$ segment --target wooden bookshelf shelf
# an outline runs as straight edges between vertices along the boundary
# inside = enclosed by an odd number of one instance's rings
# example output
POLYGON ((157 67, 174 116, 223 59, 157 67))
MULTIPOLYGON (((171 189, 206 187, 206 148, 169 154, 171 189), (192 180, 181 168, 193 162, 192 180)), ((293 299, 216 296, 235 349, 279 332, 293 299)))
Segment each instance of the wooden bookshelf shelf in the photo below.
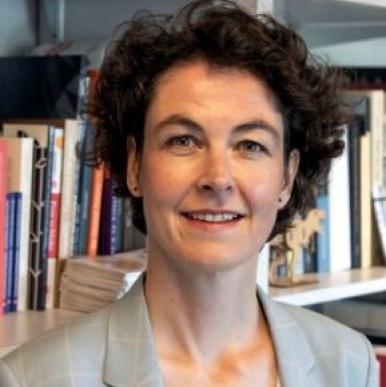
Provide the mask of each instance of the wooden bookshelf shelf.
POLYGON ((386 290, 386 266, 378 266, 364 269, 356 269, 331 273, 324 273, 318 274, 319 282, 315 284, 300 286, 289 288, 269 288, 269 293, 275 300, 292 304, 302 306, 331 301, 373 293, 384 291, 386 290))

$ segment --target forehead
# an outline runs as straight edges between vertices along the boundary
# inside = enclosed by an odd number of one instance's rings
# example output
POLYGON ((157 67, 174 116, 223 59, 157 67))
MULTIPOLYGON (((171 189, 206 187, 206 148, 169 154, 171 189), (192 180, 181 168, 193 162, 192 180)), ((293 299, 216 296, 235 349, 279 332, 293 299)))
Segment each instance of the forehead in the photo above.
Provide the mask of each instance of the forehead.
POLYGON ((222 122, 229 122, 229 125, 238 124, 243 120, 262 119, 269 121, 272 125, 280 128, 283 124, 281 114, 274 94, 264 81, 249 72, 233 68, 221 68, 210 66, 206 62, 198 60, 194 62, 177 64, 161 75, 155 84, 153 96, 147 112, 147 123, 164 119, 167 115, 176 114, 188 115, 200 120, 222 119, 222 122))

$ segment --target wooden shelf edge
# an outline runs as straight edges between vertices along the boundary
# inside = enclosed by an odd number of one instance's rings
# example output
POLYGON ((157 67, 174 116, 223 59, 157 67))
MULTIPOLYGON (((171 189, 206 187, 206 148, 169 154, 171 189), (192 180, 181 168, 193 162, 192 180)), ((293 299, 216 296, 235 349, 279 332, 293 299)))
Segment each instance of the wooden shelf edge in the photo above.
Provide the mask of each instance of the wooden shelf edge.
POLYGON ((303 306, 324 302, 332 301, 384 291, 386 290, 386 265, 362 269, 356 269, 332 273, 325 273, 317 274, 319 281, 317 284, 307 285, 284 289, 269 287, 269 293, 275 300, 296 305, 303 306))

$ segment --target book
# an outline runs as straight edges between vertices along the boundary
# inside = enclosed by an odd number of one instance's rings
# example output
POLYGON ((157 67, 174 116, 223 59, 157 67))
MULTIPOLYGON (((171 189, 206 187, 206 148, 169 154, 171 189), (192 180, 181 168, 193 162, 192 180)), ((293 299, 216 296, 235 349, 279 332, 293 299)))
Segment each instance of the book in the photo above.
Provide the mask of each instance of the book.
POLYGON ((3 295, 5 287, 5 264, 6 256, 5 252, 6 246, 6 211, 7 201, 6 197, 7 191, 7 182, 8 160, 8 150, 6 141, 2 138, 0 138, 0 317, 3 313, 4 309, 4 295, 3 295))
POLYGON ((141 249, 133 251, 115 255, 93 257, 85 256, 66 261, 61 279, 60 290, 60 308, 85 312, 89 312, 105 306, 119 298, 127 291, 145 268, 146 267, 147 253, 145 249, 141 249))
POLYGON ((3 310, 4 314, 8 313, 12 311, 12 298, 13 280, 12 276, 13 270, 13 253, 14 245, 13 247, 15 229, 14 225, 15 215, 15 198, 12 193, 8 192, 6 198, 6 239, 5 256, 6 254, 4 271, 5 277, 5 284, 3 297, 4 297, 3 303, 4 305, 3 310))
MULTIPOLYGON (((368 121, 360 138, 360 186, 360 240, 361 262, 361 268, 371 267, 372 262, 373 240, 372 236, 373 232, 373 224, 371 218, 372 209, 371 202, 371 133, 368 121)), ((368 101, 366 98, 366 106, 368 106, 368 101)))
POLYGON ((63 128, 55 127, 55 134, 53 154, 53 169, 51 186, 50 225, 49 237, 48 254, 48 258, 56 258, 58 255, 58 245, 59 223, 60 210, 61 192, 62 160, 63 162, 64 133, 63 128))
POLYGON ((56 291, 55 286, 57 285, 56 276, 57 275, 56 270, 59 246, 60 209, 61 201, 61 183, 63 159, 64 137, 64 132, 63 128, 55 127, 55 133, 53 153, 53 166, 51 186, 50 207, 49 234, 47 272, 46 295, 46 309, 52 309, 55 305, 55 297, 56 291))
POLYGON ((30 56, 16 57, 0 57, 0 119, 4 120, 11 119, 45 119, 49 118, 74 119, 78 117, 81 102, 80 95, 81 80, 85 75, 85 57, 78 55, 71 56, 44 56, 34 57, 30 56))
MULTIPOLYGON (((19 298, 20 268, 20 249, 21 235, 22 209, 22 193, 18 192, 13 192, 14 202, 14 219, 13 223, 14 227, 13 238, 13 244, 11 253, 12 255, 12 284, 11 295, 10 302, 11 300, 10 311, 15 313, 18 309, 19 298)), ((24 305, 22 309, 25 309, 24 305)))
MULTIPOLYGON (((358 233, 360 237, 360 268, 371 267, 373 260, 373 243, 374 245, 373 234, 372 207, 371 196, 371 136, 370 101, 368 97, 357 92, 349 91, 347 95, 353 105, 356 118, 360 125, 360 134, 358 143, 359 151, 359 206, 359 218, 360 220, 358 233)), ((354 200, 354 206, 357 204, 354 200)))
POLYGON ((146 236, 135 227, 132 220, 133 214, 131 203, 131 198, 123 198, 123 208, 122 212, 123 220, 123 251, 128 251, 143 248, 146 246, 146 236))
POLYGON ((87 252, 87 239, 89 226, 90 198, 93 173, 93 169, 92 165, 89 165, 88 158, 93 146, 95 131, 95 126, 91 122, 87 122, 86 137, 84 144, 84 148, 80 160, 83 170, 80 185, 81 186, 79 199, 80 203, 79 226, 79 254, 84 256, 87 252))
POLYGON ((102 200, 100 227, 99 237, 98 254, 104 255, 108 255, 116 253, 114 244, 115 240, 116 229, 114 226, 116 223, 116 210, 117 208, 116 203, 116 199, 117 199, 114 195, 114 189, 116 185, 108 168, 104 168, 104 172, 103 187, 102 200))
POLYGON ((329 211, 328 215, 329 221, 329 237, 330 271, 334 272, 351 268, 351 239, 350 205, 349 182, 349 167, 347 143, 348 143, 348 129, 347 126, 343 128, 344 132, 344 136, 345 148, 341 156, 332 161, 330 173, 328 179, 329 211))
POLYGON ((330 244, 329 237, 330 233, 329 228, 329 203, 328 188, 327 179, 319 186, 318 193, 316 199, 316 208, 322 209, 324 213, 324 217, 320 223, 320 230, 316 237, 316 268, 317 272, 324 273, 330 272, 330 244))
POLYGON ((361 231, 360 227, 361 223, 360 192, 360 181, 361 177, 360 172, 360 138, 365 132, 365 116, 357 115, 354 121, 349 125, 348 130, 349 171, 350 193, 350 210, 351 232, 351 268, 361 268, 361 247, 360 243, 361 237, 361 231))
POLYGON ((89 226, 87 242, 87 255, 92 257, 97 255, 98 251, 99 230, 100 226, 100 222, 101 214, 100 216, 102 201, 104 169, 103 164, 98 166, 93 169, 91 189, 90 192, 89 222, 89 226))
POLYGON ((375 186, 373 189, 373 199, 374 209, 377 226, 377 228, 381 243, 383 260, 386 264, 386 187, 375 186))
POLYGON ((22 196, 20 230, 19 263, 18 299, 18 310, 25 310, 27 307, 28 293, 28 274, 29 264, 30 244, 29 237, 30 231, 31 209, 32 176, 33 154, 34 148, 33 139, 29 138, 9 138, 5 137, 1 140, 6 143, 9 151, 8 156, 8 165, 7 184, 9 192, 20 192, 22 196))
POLYGON ((80 226, 80 221, 82 200, 83 186, 82 187, 84 168, 84 154, 86 139, 87 121, 80 119, 78 128, 77 151, 77 159, 75 171, 75 176, 73 197, 74 205, 74 218, 72 226, 72 230, 71 239, 72 248, 71 255, 76 256, 80 254, 79 242, 80 226))
POLYGON ((373 347, 380 367, 380 387, 386 387, 386 346, 377 345, 373 347))

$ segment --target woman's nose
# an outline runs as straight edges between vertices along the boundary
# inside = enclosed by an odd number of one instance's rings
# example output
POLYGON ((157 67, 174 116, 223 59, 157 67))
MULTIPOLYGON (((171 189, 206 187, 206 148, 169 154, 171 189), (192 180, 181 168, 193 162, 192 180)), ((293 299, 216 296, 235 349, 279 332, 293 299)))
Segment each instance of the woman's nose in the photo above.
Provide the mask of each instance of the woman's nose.
POLYGON ((201 174, 198 180, 198 187, 200 191, 210 192, 217 193, 222 193, 229 192, 233 191, 234 185, 234 179, 233 174, 231 168, 230 161, 227 156, 223 154, 219 154, 208 157, 207 161, 203 164, 201 174))

